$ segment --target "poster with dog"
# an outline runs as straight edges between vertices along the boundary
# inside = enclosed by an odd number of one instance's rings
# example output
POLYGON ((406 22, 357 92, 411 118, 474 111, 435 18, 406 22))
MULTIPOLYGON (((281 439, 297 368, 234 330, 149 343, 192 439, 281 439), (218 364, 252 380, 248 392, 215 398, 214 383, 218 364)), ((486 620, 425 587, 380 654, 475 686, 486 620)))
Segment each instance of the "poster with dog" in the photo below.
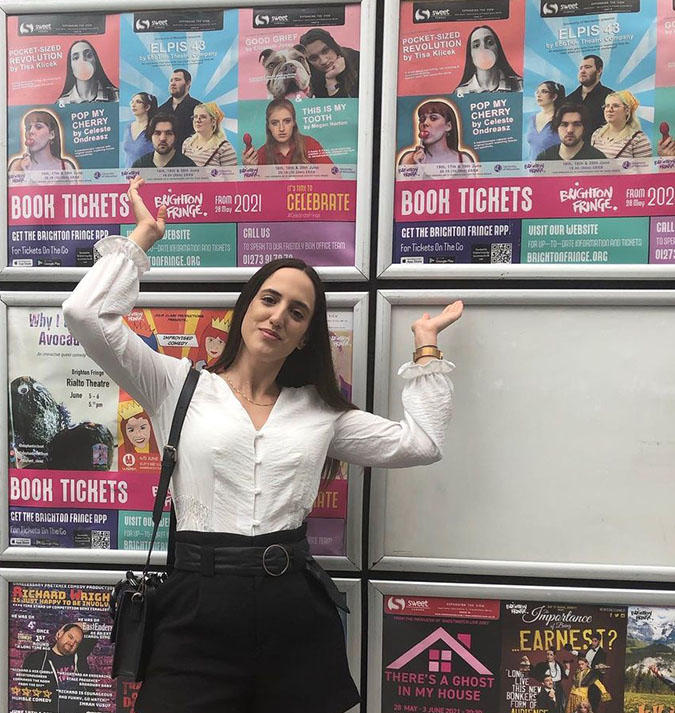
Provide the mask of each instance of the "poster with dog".
POLYGON ((108 234, 128 234, 132 218, 125 195, 129 178, 140 174, 146 179, 145 198, 155 209, 166 204, 170 226, 167 236, 149 252, 152 268, 250 268, 278 257, 300 257, 315 266, 353 266, 355 261, 361 23, 360 5, 346 5, 140 11, 96 16, 73 12, 62 17, 18 15, 8 25, 10 111, 8 133, 10 181, 9 260, 11 268, 91 266, 95 240, 108 234), (38 102, 58 100, 61 104, 25 118, 38 102), (300 225, 322 239, 291 240, 300 225), (74 82, 60 90, 63 73, 74 75, 74 82), (79 133, 70 136, 65 117, 79 133))

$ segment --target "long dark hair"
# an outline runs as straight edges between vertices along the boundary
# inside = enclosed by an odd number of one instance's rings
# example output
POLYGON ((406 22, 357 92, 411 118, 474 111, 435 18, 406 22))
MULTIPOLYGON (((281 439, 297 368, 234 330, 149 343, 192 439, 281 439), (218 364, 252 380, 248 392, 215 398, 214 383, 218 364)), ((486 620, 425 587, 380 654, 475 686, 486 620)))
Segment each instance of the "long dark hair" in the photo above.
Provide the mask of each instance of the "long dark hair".
POLYGON ((545 86, 548 91, 556 97, 553 104, 554 112, 564 103, 566 95, 565 87, 561 84, 550 80, 545 80, 537 86, 545 86))
MULTIPOLYGON (((338 411, 345 411, 358 408, 346 399, 339 388, 332 359, 330 338, 327 321, 327 310, 325 294, 320 278, 314 269, 302 260, 293 258, 285 258, 271 261, 256 272, 243 287, 234 307, 229 335, 223 352, 219 359, 204 369, 217 374, 230 367, 238 355, 242 342, 241 325, 249 306, 267 279, 278 270, 284 268, 298 269, 306 274, 314 285, 315 307, 306 335, 305 346, 300 350, 296 349, 288 355, 277 376, 276 382, 279 387, 296 387, 312 385, 326 405, 338 411)), ((322 470, 322 478, 333 479, 339 471, 339 461, 327 457, 322 470)))
POLYGON ((143 103, 147 108, 147 112, 148 122, 154 115, 158 109, 158 104, 156 96, 143 91, 136 93, 132 95, 132 99, 136 96, 140 97, 143 103))
POLYGON ((476 72, 476 67, 471 56, 471 37, 478 29, 487 29, 493 36, 498 49, 497 59, 495 65, 497 68, 501 69, 505 77, 513 77, 522 78, 518 74, 511 66, 506 57, 500 40, 498 34, 489 26, 483 25, 474 28, 470 34, 466 45, 465 68, 463 76, 459 83, 459 87, 469 82, 476 72))
POLYGON ((421 121, 425 114, 436 113, 444 117, 445 120, 451 122, 451 129, 445 134, 447 146, 452 150, 459 151, 459 131, 457 115, 453 108, 445 101, 435 100, 425 102, 418 107, 417 111, 418 121, 421 121))
POLYGON ((265 145, 267 162, 273 164, 277 164, 276 151, 277 143, 272 134, 269 128, 269 120, 273 111, 277 109, 285 109, 291 114, 294 124, 292 135, 290 140, 294 146, 290 163, 297 164, 305 164, 309 163, 305 149, 305 144, 303 135, 299 132, 295 109, 292 102, 284 98, 278 98, 271 101, 266 108, 265 126, 266 134, 266 140, 265 145))
MULTIPOLYGON (((72 90, 76 80, 72 70, 71 53, 75 44, 82 43, 88 44, 93 53, 96 60, 96 65, 94 74, 92 78, 98 81, 108 95, 115 95, 118 89, 106 75, 95 47, 87 40, 79 39, 72 43, 67 53, 66 74, 65 83, 60 95, 62 97, 72 90)), ((115 97, 110 96, 110 101, 115 97)))
MULTIPOLYGON (((342 56, 345 60, 345 70, 337 76, 340 85, 346 97, 358 97, 358 84, 359 80, 357 70, 353 67, 348 55, 343 49, 335 40, 329 32, 321 28, 312 28, 302 35, 299 40, 301 45, 306 48, 310 44, 316 41, 320 41, 335 51, 338 56, 342 56)), ((311 82, 317 94, 324 85, 325 81, 323 73, 313 67, 310 62, 311 76, 311 82)))

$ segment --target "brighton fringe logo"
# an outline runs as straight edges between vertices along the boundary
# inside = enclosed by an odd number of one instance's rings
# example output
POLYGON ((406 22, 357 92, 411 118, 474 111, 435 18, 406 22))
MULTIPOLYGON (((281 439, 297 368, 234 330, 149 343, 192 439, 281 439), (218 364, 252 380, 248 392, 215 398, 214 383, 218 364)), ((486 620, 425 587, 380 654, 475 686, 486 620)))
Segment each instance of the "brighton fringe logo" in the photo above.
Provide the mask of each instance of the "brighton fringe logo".
POLYGON ((592 212, 604 213, 618 210, 617 206, 612 204, 614 187, 610 186, 606 188, 595 187, 581 188, 579 182, 575 182, 573 187, 559 191, 559 195, 561 204, 571 202, 573 212, 577 214, 584 214, 592 212))
POLYGON ((163 205, 167 207, 167 218, 171 220, 179 220, 187 218, 194 218, 198 216, 206 216, 206 213, 202 211, 203 205, 203 193, 193 194, 174 194, 170 188, 164 195, 155 197, 154 204, 156 209, 163 205))

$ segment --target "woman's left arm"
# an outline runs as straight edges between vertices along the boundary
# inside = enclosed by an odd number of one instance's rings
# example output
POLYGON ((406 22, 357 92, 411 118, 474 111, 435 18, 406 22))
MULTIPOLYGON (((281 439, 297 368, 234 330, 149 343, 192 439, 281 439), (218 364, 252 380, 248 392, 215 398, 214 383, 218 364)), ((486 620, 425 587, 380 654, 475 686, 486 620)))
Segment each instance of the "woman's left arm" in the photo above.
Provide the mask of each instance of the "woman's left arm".
MULTIPOLYGON (((336 420, 334 436, 328 451, 329 456, 360 465, 388 467, 407 467, 440 461, 447 426, 452 412, 452 385, 450 374, 454 367, 452 363, 430 356, 422 356, 414 363, 410 362, 403 365, 398 374, 405 379, 402 397, 404 416, 399 423, 361 410, 346 411, 336 420)), ((416 348, 437 345, 437 334, 458 319, 462 315, 463 305, 458 300, 433 318, 426 313, 412 325, 416 348)))

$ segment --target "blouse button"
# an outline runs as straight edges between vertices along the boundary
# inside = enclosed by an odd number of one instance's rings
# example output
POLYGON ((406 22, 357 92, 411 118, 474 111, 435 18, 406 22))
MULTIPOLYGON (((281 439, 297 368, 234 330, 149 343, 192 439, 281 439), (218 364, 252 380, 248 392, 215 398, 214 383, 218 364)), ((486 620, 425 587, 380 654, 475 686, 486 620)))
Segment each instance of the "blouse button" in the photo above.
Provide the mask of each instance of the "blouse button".
POLYGON ((255 496, 259 496, 262 491, 261 488, 254 488, 254 490, 253 492, 255 496))
POLYGON ((260 522, 259 520, 252 520, 252 527, 256 527, 255 528, 259 527, 261 523, 260 522))
POLYGON ((259 456, 257 456, 254 461, 256 465, 260 465, 262 461, 262 458, 259 456))

